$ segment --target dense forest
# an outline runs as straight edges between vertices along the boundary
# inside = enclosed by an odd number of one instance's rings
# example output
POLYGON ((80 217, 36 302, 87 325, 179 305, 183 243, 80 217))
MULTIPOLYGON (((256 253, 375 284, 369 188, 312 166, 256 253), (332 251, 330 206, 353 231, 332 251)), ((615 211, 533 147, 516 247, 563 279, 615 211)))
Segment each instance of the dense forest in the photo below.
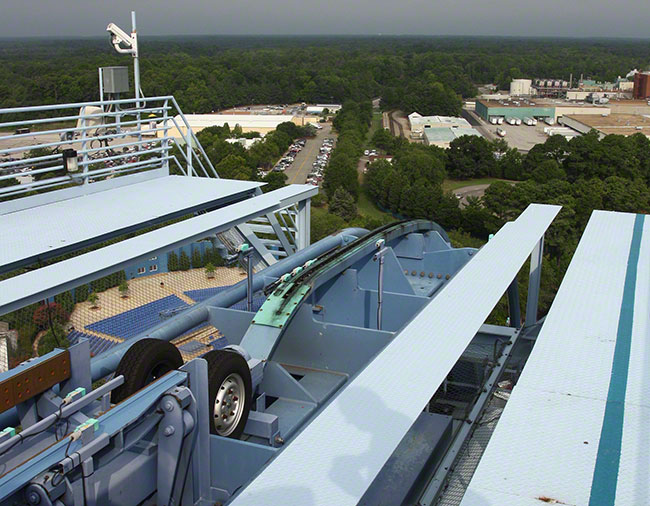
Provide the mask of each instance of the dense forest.
MULTIPOLYGON (((235 37, 148 38, 140 36, 143 92, 148 96, 175 95, 185 113, 203 113, 242 104, 359 101, 382 96, 384 106, 418 111, 424 114, 455 114, 460 106, 460 98, 475 96, 477 83, 493 83, 505 88, 513 77, 544 77, 568 80, 571 73, 599 80, 613 80, 635 68, 647 68, 650 64, 647 42, 630 40, 403 37, 235 37)), ((97 66, 130 65, 130 57, 116 54, 106 39, 79 39, 66 41, 4 40, 0 48, 0 107, 86 101, 98 99, 97 66)))

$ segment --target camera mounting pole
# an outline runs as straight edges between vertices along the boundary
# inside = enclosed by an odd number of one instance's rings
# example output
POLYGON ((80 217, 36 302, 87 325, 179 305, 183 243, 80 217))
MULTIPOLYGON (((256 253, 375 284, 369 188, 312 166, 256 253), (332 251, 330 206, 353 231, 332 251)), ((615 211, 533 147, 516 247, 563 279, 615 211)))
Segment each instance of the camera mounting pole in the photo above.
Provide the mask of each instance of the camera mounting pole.
POLYGON ((131 54, 133 57, 134 71, 134 83, 135 89, 136 107, 140 108, 140 102, 136 100, 142 96, 140 85, 139 56, 136 23, 136 16, 135 11, 131 11, 132 25, 132 31, 130 36, 116 25, 113 22, 108 25, 106 30, 111 34, 111 42, 117 52, 124 54, 131 54))

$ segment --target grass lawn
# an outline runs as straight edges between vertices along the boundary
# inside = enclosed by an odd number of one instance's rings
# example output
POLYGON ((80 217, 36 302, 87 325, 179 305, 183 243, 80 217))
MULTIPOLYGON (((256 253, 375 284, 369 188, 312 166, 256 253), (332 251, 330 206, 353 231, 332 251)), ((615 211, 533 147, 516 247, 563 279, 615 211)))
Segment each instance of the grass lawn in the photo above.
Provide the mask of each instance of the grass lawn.
POLYGON ((442 186, 443 191, 452 191, 468 186, 478 185, 485 184, 491 184, 498 181, 503 181, 512 183, 516 183, 515 181, 511 181, 503 179, 495 178, 477 178, 479 179, 461 180, 452 180, 450 179, 443 181, 442 186))
POLYGON ((357 210, 360 215, 381 220, 392 218, 389 214, 384 212, 377 208, 366 193, 365 189, 361 187, 357 204, 357 210))
POLYGON ((371 140, 374 134, 378 129, 382 127, 382 116, 383 116, 381 112, 373 112, 373 116, 371 125, 366 138, 365 148, 369 148, 371 140))

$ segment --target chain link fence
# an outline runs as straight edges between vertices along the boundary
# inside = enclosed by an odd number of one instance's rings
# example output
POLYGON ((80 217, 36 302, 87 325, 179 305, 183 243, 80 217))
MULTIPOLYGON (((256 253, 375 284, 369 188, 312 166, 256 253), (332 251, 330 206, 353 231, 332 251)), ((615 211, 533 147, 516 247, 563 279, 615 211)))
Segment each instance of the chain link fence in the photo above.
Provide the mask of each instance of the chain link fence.
MULTIPOLYGON (((154 327, 246 278, 246 272, 215 236, 132 264, 91 282, 57 294, 53 297, 0 316, 0 370, 9 369, 32 357, 44 355, 56 347, 65 348, 86 337, 90 342, 91 357, 110 349, 117 344, 143 334, 154 327)), ((223 337, 217 328, 205 322, 173 339, 186 361, 221 345, 217 341, 223 337)), ((264 300, 257 296, 252 307, 255 311, 264 300)), ((246 300, 234 305, 239 309, 246 310, 246 300)), ((21 270, 2 277, 6 278, 26 271, 21 270)))

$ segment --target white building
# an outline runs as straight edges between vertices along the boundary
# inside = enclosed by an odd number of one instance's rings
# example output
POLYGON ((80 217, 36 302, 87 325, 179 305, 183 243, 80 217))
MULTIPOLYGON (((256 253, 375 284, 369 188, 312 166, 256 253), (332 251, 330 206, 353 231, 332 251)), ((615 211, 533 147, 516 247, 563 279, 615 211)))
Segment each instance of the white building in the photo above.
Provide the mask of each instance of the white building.
POLYGON ((421 132, 425 129, 432 128, 449 128, 453 127, 468 128, 472 128, 469 122, 463 118, 458 117, 440 116, 423 116, 416 112, 414 112, 408 116, 410 128, 411 132, 415 133, 417 132, 421 132))
POLYGON ((474 136, 480 136, 480 133, 476 130, 470 127, 450 127, 446 126, 439 128, 428 128, 424 130, 424 143, 427 145, 432 145, 446 149, 449 148, 451 142, 455 139, 465 135, 474 136))
POLYGON ((415 139, 423 139, 426 145, 433 145, 444 148, 448 148, 450 143, 455 139, 463 135, 476 135, 481 136, 479 132, 473 128, 469 122, 463 118, 446 116, 423 116, 416 112, 408 116, 411 132, 411 137, 415 139))
POLYGON ((255 138, 251 139, 245 138, 231 138, 225 139, 225 141, 231 144, 239 144, 243 146, 246 150, 250 149, 251 146, 262 139, 264 137, 259 137, 261 138, 255 138))
POLYGON ((321 115, 326 108, 329 113, 335 113, 343 107, 339 104, 316 104, 318 105, 306 106, 306 113, 308 114, 321 115))
MULTIPOLYGON (((293 122, 299 125, 302 118, 298 118, 292 115, 282 115, 270 114, 266 115, 258 114, 189 114, 185 116, 193 132, 196 133, 205 128, 213 126, 223 126, 227 123, 231 130, 238 124, 244 132, 259 132, 262 134, 275 130, 279 124, 286 122, 293 122)), ((175 128, 170 128, 170 136, 179 137, 186 135, 186 129, 180 116, 176 116, 175 119, 180 128, 180 132, 175 128)))
POLYGON ((510 96, 531 96, 531 90, 532 80, 528 79, 514 79, 510 85, 510 96))

